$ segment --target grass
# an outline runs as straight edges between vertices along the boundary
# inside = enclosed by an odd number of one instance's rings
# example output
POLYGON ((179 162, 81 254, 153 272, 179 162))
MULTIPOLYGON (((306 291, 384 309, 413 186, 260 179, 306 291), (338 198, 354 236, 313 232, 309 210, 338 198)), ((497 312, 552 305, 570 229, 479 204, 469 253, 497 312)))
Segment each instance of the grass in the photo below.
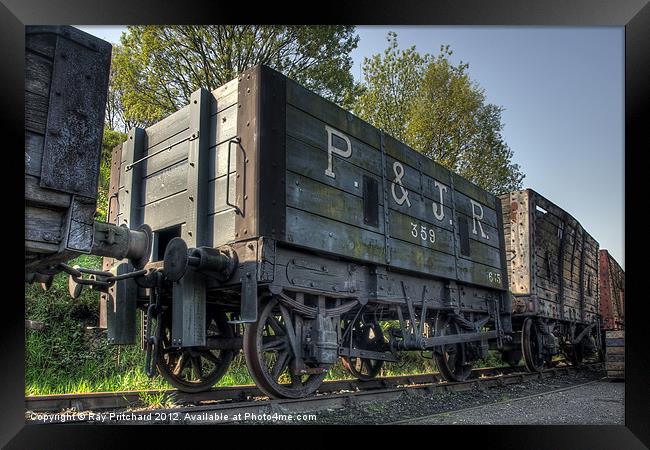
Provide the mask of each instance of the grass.
MULTIPOLYGON (((26 330, 25 395, 34 395, 131 390, 166 389, 172 387, 159 376, 149 379, 144 372, 144 354, 137 345, 129 346, 112 346, 107 343, 105 334, 86 329, 98 324, 98 293, 87 289, 75 301, 67 294, 67 277, 63 274, 58 274, 50 290, 44 292, 39 285, 26 285, 25 294, 26 319, 42 321, 47 325, 42 331, 26 330)), ((404 353, 400 363, 386 363, 378 376, 431 373, 437 370, 434 360, 423 358, 416 352, 404 353)), ((241 353, 235 357, 229 370, 216 386, 253 384, 241 353)), ((330 369, 325 380, 353 378, 338 361, 330 369)), ((70 263, 98 269, 101 267, 101 258, 92 256, 81 256, 70 263)), ((499 366, 503 365, 496 351, 491 351, 488 358, 477 363, 475 367, 499 366)), ((167 400, 163 398, 152 397, 142 400, 146 404, 156 404, 167 400)))
POLYGON ((163 392, 153 393, 148 393, 144 392, 139 394, 139 398, 143 405, 149 408, 164 408, 173 406, 174 402, 170 399, 169 395, 163 392))

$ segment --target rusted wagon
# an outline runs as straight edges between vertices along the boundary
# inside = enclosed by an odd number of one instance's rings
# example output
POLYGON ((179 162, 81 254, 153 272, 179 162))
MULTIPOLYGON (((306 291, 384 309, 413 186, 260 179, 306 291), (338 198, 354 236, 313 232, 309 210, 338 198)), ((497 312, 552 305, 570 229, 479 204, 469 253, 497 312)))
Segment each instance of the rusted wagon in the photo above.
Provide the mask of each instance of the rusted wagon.
MULTIPOLYGON (((513 327, 520 336, 521 348, 525 362, 530 370, 539 370, 558 353, 563 353, 576 363, 580 363, 585 354, 590 354, 602 348, 599 311, 598 254, 599 245, 572 216, 533 190, 526 189, 501 196, 505 240, 508 257, 509 286, 513 297, 513 327)), ((521 357, 520 353, 514 352, 510 355, 513 362, 521 357)))
POLYGON ((142 257, 148 258, 148 234, 95 222, 95 216, 104 118, 110 65, 111 47, 109 43, 69 26, 26 26, 25 77, 25 281, 51 284, 52 276, 67 267, 61 264, 81 254, 113 255, 130 258, 137 262, 142 257))
POLYGON ((606 331, 623 330, 625 321, 624 316, 625 273, 621 267, 606 249, 601 249, 599 253, 599 265, 600 275, 599 279, 600 289, 600 312, 602 319, 602 328, 606 331))
MULTIPOLYGON (((235 353, 242 347, 251 376, 263 391, 275 397, 301 397, 317 390, 329 367, 341 356, 351 372, 363 380, 377 375, 384 361, 396 361, 400 351, 430 351, 448 380, 466 379, 474 361, 486 356, 489 347, 504 349, 509 344, 511 330, 509 296, 499 199, 268 67, 258 66, 212 92, 202 89, 193 93, 188 105, 149 128, 130 130, 127 141, 114 150, 111 178, 110 221, 134 229, 147 224, 154 231, 153 250, 147 274, 119 280, 102 295, 109 343, 136 344, 136 310, 142 310, 142 342, 150 375, 154 367, 179 390, 196 391, 210 388, 226 371, 235 353)), ((104 268, 119 274, 134 273, 126 261, 106 259, 104 268)))

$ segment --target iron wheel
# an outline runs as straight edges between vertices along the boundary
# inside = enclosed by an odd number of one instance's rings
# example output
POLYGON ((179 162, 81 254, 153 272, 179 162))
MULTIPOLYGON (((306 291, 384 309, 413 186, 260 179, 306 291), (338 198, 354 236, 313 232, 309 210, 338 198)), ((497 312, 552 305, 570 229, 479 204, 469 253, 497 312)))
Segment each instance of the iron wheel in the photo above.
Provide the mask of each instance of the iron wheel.
MULTIPOLYGON (((223 377, 236 353, 236 350, 210 349, 203 347, 193 347, 181 348, 171 346, 171 314, 165 314, 163 318, 163 331, 156 365, 161 376, 173 386, 183 392, 195 393, 208 390, 223 377)), ((232 326, 228 324, 226 314, 222 310, 206 305, 206 327, 207 337, 222 337, 231 338, 235 335, 232 326)))
MULTIPOLYGON (((248 369, 257 386, 266 394, 274 398, 299 398, 307 396, 315 392, 322 383, 327 373, 328 365, 322 365, 308 368, 319 373, 299 374, 294 374, 295 357, 288 333, 295 334, 291 312, 278 302, 277 297, 270 297, 261 307, 257 322, 247 325, 244 334, 243 349, 248 369)), ((298 341, 303 340, 298 336, 298 341)))
MULTIPOLYGON (((467 353, 466 344, 462 343, 441 346, 434 350, 433 354, 440 372, 444 379, 449 382, 458 382, 466 380, 470 375, 472 368, 472 363, 467 360, 467 353)), ((455 334, 460 334, 459 326, 449 318, 437 318, 435 324, 436 336, 443 336, 455 334)))

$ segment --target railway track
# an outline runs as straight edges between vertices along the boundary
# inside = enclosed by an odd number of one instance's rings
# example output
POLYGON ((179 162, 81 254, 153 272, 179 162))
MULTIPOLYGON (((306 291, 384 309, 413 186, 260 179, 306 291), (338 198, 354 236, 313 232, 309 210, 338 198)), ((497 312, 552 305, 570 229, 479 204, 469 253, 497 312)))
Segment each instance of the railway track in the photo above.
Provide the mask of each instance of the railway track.
POLYGON ((338 408, 358 402, 392 400, 404 394, 432 393, 438 391, 459 391, 468 390, 478 385, 487 388, 491 386, 520 383, 528 379, 552 377, 558 374, 568 374, 583 370, 602 370, 602 363, 598 363, 575 367, 563 365, 537 373, 525 372, 523 367, 504 367, 475 369, 467 381, 450 383, 444 382, 438 373, 379 378, 371 381, 337 380, 325 382, 314 396, 300 399, 269 399, 253 385, 222 387, 198 394, 189 394, 174 390, 146 390, 121 392, 26 396, 26 410, 31 412, 92 411, 104 411, 125 409, 138 410, 146 406, 143 402, 143 396, 163 394, 177 406, 154 410, 164 417, 175 417, 190 412, 195 416, 205 412, 219 414, 223 417, 232 417, 239 413, 284 412, 303 412, 331 408, 338 408))

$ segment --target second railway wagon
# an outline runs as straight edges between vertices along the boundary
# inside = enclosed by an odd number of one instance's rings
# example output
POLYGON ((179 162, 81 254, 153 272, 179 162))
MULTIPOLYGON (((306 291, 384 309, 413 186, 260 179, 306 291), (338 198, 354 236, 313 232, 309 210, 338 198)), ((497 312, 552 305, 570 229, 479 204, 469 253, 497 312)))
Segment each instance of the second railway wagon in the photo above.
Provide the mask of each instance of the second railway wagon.
POLYGON ((474 361, 486 356, 489 348, 507 349, 510 344, 511 310, 499 199, 323 98, 267 67, 257 66, 212 92, 202 89, 193 93, 187 106, 148 128, 130 130, 127 141, 114 150, 111 178, 110 221, 134 229, 147 224, 153 231, 153 251, 146 275, 133 270, 126 261, 105 260, 104 270, 123 276, 102 295, 109 343, 136 344, 136 310, 142 310, 142 340, 150 375, 154 367, 177 388, 191 392, 210 388, 226 371, 235 353, 242 347, 251 376, 263 391, 274 397, 301 397, 317 390, 329 367, 341 356, 350 371, 363 380, 377 375, 384 361, 397 361, 400 351, 430 351, 448 380, 466 379, 474 361))
POLYGON ((557 354, 562 353, 575 363, 580 363, 584 356, 602 348, 599 309, 599 268, 598 257, 599 245, 571 215, 530 188, 501 195, 505 239, 508 257, 509 285, 513 298, 513 327, 521 343, 521 352, 509 354, 515 361, 523 355, 526 364, 530 370, 539 370, 557 354))
POLYGON ((25 37, 25 282, 41 282, 46 287, 50 287, 54 275, 62 270, 81 275, 64 264, 81 254, 107 255, 127 258, 140 268, 148 259, 151 236, 146 226, 139 231, 95 221, 103 126, 108 86, 111 51, 109 43, 69 26, 27 26, 25 37))

